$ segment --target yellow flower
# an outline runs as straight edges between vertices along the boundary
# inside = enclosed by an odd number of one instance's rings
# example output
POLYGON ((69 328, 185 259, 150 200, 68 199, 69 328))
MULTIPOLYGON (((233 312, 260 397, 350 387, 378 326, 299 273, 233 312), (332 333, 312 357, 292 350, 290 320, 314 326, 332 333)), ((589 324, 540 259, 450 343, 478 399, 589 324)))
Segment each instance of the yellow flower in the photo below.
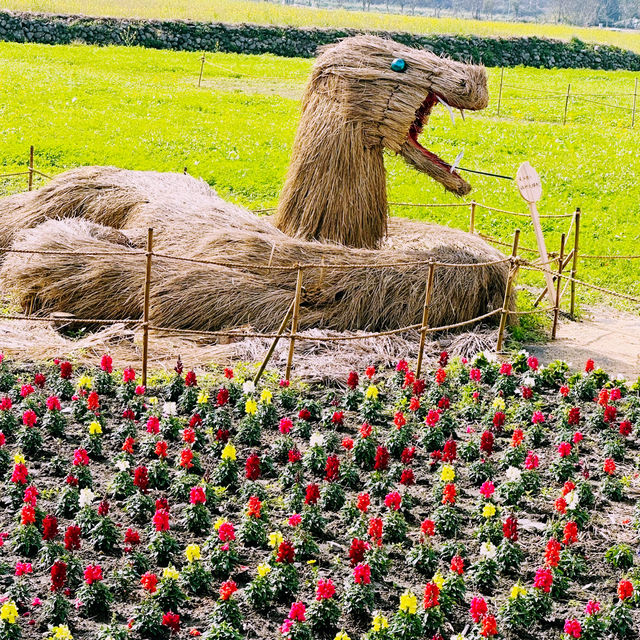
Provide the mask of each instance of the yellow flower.
POLYGON ((518 597, 526 595, 527 591, 523 587, 518 584, 517 584, 512 587, 510 594, 510 598, 513 599, 517 599, 518 597))
POLYGON ((48 640, 73 640, 73 637, 67 625, 60 625, 52 627, 51 631, 54 633, 50 636, 48 640))
POLYGON ((254 415, 257 411, 257 404, 255 400, 251 398, 250 398, 246 400, 245 407, 245 413, 249 415, 254 415))
POLYGON ((271 569, 271 567, 267 564, 264 564, 264 563, 257 566, 257 572, 260 578, 267 576, 266 575, 270 573, 271 569))
POLYGON ((88 428, 90 436, 91 435, 103 434, 102 433, 102 429, 101 424, 95 421, 91 423, 90 424, 88 428))
POLYGON ((443 465, 441 472, 441 480, 446 483, 454 482, 455 477, 455 470, 449 465, 443 465))
POLYGON ((495 410, 500 411, 504 411, 506 404, 503 398, 499 397, 497 397, 493 402, 492 406, 495 410))
POLYGON ((261 393, 260 399, 263 404, 270 404, 272 399, 272 393, 268 389, 264 389, 261 393))
POLYGON ((334 639, 335 640, 351 640, 349 636, 343 631, 341 631, 337 633, 334 639))
POLYGON ((219 530, 220 526, 226 522, 226 519, 221 517, 217 519, 214 524, 214 530, 217 531, 219 530))
POLYGON ((441 591, 442 589, 444 584, 444 580, 443 576, 439 573, 437 573, 432 577, 432 582, 436 584, 441 591))
POLYGON ((5 620, 10 624, 15 624, 18 617, 18 612, 17 608, 15 604, 12 600, 8 600, 10 601, 5 602, 0 609, 0 619, 5 620))
POLYGON ((201 554, 200 547, 196 544, 191 544, 186 547, 185 552, 188 562, 192 562, 195 560, 201 560, 201 554))
POLYGON ((226 459, 234 461, 236 460, 236 450, 233 444, 231 442, 227 443, 222 452, 221 456, 223 460, 227 460, 226 459))
POLYGON ((25 458, 22 453, 18 453, 14 455, 14 464, 25 464, 26 462, 25 458))
POLYGON ((209 400, 209 395, 207 391, 201 390, 198 396, 197 401, 198 404, 206 404, 209 400))
POLYGON ((369 399, 374 399, 374 400, 378 398, 379 391, 377 387, 374 385, 370 385, 367 389, 365 393, 366 398, 369 399))
POLYGON ((171 567, 168 567, 164 569, 162 577, 168 579, 174 580, 178 580, 179 578, 179 573, 175 568, 171 567))
POLYGON ((400 598, 400 611, 406 612, 410 614, 415 614, 417 609, 417 598, 413 593, 409 591, 405 591, 400 598))
POLYGON ((151 405, 156 405, 158 402, 158 398, 154 396, 149 398, 148 399, 148 403, 151 405))
POLYGON ((389 625, 386 617, 378 612, 376 612, 373 617, 372 628, 374 632, 378 632, 383 629, 387 629, 389 625))
POLYGON ((278 548, 281 543, 282 543, 284 539, 283 535, 278 530, 269 534, 269 544, 273 549, 278 548))
POLYGON ((77 383, 77 387, 79 388, 83 388, 90 389, 92 386, 92 380, 89 376, 85 375, 83 375, 78 379, 77 383))
POLYGON ((484 518, 490 518, 494 516, 496 512, 496 509, 494 505, 490 503, 489 503, 484 506, 482 514, 484 518))

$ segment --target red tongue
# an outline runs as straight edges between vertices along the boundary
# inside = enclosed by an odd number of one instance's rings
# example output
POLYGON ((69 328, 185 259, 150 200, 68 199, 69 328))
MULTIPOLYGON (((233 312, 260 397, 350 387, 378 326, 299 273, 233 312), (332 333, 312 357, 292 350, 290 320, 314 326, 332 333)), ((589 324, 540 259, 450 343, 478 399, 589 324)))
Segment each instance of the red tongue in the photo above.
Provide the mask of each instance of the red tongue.
POLYGON ((451 165, 447 163, 438 156, 425 148, 412 136, 410 130, 410 134, 408 137, 409 142, 416 148, 432 162, 441 166, 449 170, 451 169, 451 165))

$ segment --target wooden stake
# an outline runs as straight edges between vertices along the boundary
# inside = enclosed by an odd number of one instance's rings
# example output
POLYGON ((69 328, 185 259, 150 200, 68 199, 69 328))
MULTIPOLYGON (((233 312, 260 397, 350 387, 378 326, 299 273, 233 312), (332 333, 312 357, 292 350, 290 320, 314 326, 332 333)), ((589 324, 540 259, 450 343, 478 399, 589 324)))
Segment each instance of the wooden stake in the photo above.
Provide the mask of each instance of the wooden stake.
POLYGON ((476 202, 472 201, 470 205, 470 215, 469 232, 474 234, 475 230, 475 224, 476 206, 476 202))
POLYGON ((201 59, 201 65, 198 83, 198 87, 202 87, 201 86, 205 61, 205 53, 203 52, 201 59))
MULTIPOLYGON (((537 307, 542 300, 544 299, 547 294, 547 290, 545 285, 545 287, 538 296, 532 306, 537 307)), ((573 257, 573 249, 565 257, 563 261, 562 269, 564 270, 569 263, 573 257)), ((553 278, 554 282, 556 281, 555 275, 553 278)))
POLYGON ((571 84, 568 84, 567 92, 565 102, 564 114, 563 119, 563 125, 566 125, 568 106, 569 101, 570 97, 570 92, 571 84))
MULTIPOLYGON (((578 263, 579 240, 581 211, 580 208, 576 208, 574 215, 574 236, 573 259, 571 274, 571 279, 576 278, 578 263)), ((571 284, 570 313, 572 317, 575 317, 575 305, 576 283, 572 279, 571 284)))
POLYGON ((509 301, 511 296, 512 284, 518 269, 517 262, 514 261, 517 255, 520 233, 520 229, 515 229, 512 247, 512 258, 514 259, 511 264, 508 275, 500 320, 499 330, 496 350, 499 354, 502 351, 504 339, 504 335, 508 318, 509 306, 509 301))
POLYGON ((29 169, 28 178, 28 190, 31 191, 33 186, 33 182, 34 158, 34 148, 32 144, 30 147, 29 169))
POLYGON ((638 78, 636 78, 635 81, 633 98, 632 119, 631 127, 633 128, 635 123, 636 106, 637 100, 638 78))
POLYGON ((295 344, 295 335, 298 329, 299 313, 300 302, 302 287, 303 271, 299 268, 297 273, 296 290, 295 295, 292 321, 291 326, 291 335, 286 370, 285 378, 288 382, 290 378, 293 357, 295 344))
POLYGON ((153 228, 148 228, 146 255, 146 267, 144 287, 143 322, 143 345, 142 378, 142 386, 146 387, 147 383, 148 357, 149 320, 150 293, 151 273, 153 245, 153 228))
POLYGON ((256 386, 259 380, 263 374, 269 361, 271 358, 278 343, 288 324, 294 310, 295 298, 291 303, 279 328, 277 334, 269 348, 269 349, 253 381, 256 386))
POLYGON ((563 263, 565 243, 566 237, 564 233, 561 236, 560 248, 558 264, 559 264, 557 280, 556 281, 556 292, 555 296, 556 302, 554 309, 554 315, 552 331, 552 340, 556 340, 557 329, 561 300, 561 290, 562 280, 561 276, 563 268, 563 263))
POLYGON ((420 379, 424 348, 428 326, 429 309, 431 298, 434 279, 435 265, 431 259, 429 263, 428 276, 425 292, 425 298, 421 326, 421 331, 418 356, 416 371, 416 378, 420 379))
POLYGON ((500 84, 499 91, 497 106, 497 118, 500 115, 501 101, 503 86, 504 71, 504 67, 502 67, 501 70, 500 84))

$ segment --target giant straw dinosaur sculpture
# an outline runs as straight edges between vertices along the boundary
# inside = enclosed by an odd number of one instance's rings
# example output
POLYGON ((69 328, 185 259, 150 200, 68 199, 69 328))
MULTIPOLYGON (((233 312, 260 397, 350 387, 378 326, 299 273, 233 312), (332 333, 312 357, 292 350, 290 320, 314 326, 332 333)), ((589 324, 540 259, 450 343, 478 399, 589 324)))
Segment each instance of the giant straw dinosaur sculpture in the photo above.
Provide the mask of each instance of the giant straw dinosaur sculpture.
MULTIPOLYGON (((500 260, 503 256, 476 236, 442 226, 387 217, 382 147, 401 153, 407 161, 458 194, 467 193, 469 185, 443 161, 421 147, 416 138, 438 98, 456 108, 479 109, 487 104, 486 76, 483 68, 457 63, 377 37, 359 35, 327 48, 317 60, 306 94, 291 165, 275 222, 220 199, 204 182, 179 174, 132 171, 108 167, 84 167, 63 173, 39 190, 0 199, 0 244, 24 250, 122 252, 119 257, 8 253, 0 270, 2 288, 14 290, 24 308, 43 313, 65 311, 79 317, 116 319, 141 316, 144 267, 141 254, 148 226, 155 229, 155 252, 246 266, 241 268, 153 258, 151 324, 186 329, 213 330, 247 324, 261 330, 274 330, 285 315, 295 290, 296 272, 260 270, 263 265, 328 264, 358 264, 345 271, 319 267, 305 270, 300 328, 323 327, 338 330, 383 330, 421 322, 428 259, 450 263, 474 263, 500 260), (375 267, 404 261, 423 264, 375 267)), ((508 267, 505 263, 475 268, 437 268, 430 319, 434 325, 465 321, 502 306, 508 267)))

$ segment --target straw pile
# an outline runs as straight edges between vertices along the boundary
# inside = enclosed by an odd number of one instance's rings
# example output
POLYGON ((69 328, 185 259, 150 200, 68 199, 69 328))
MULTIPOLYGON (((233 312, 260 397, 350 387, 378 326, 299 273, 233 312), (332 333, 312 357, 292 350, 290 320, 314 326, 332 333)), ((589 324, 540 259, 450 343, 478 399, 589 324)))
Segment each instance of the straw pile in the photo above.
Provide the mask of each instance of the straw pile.
MULTIPOLYGON (((339 330, 384 330, 419 323, 421 319, 427 271, 427 265, 376 268, 376 264, 425 260, 464 263, 497 260, 503 256, 482 240, 464 232, 431 224, 391 218, 389 242, 380 250, 357 249, 288 237, 266 220, 219 198, 205 183, 184 175, 90 167, 63 173, 40 190, 0 200, 0 244, 22 250, 95 252, 110 251, 125 252, 125 256, 98 257, 8 253, 0 271, 1 286, 15 291, 23 307, 45 313, 62 310, 77 317, 115 319, 141 317, 144 274, 144 241, 148 225, 155 230, 154 251, 193 258, 253 265, 242 269, 153 258, 150 319, 156 325, 208 331, 248 324, 259 330, 274 330, 285 315, 295 292, 296 272, 258 270, 259 265, 294 265, 300 263, 359 264, 364 266, 342 270, 315 268, 305 270, 300 326, 339 330), (30 229, 19 230, 24 219, 41 223, 30 229), (21 220, 15 220, 15 198, 20 200, 21 220)), ((466 320, 502 306, 508 265, 500 264, 477 268, 436 268, 431 319, 432 327, 466 320)))
POLYGON ((448 190, 459 195, 468 194, 470 187, 450 165, 422 147, 416 140, 434 107, 440 100, 453 108, 476 110, 486 108, 488 101, 486 69, 439 57, 431 52, 410 48, 393 41, 373 36, 358 36, 327 47, 316 60, 302 102, 302 110, 287 178, 279 202, 275 225, 290 236, 334 242, 355 247, 374 248, 380 246, 386 232, 387 206, 383 149, 400 154, 409 164, 440 182, 448 190), (390 67, 393 59, 403 59, 405 68, 396 72, 390 67))

